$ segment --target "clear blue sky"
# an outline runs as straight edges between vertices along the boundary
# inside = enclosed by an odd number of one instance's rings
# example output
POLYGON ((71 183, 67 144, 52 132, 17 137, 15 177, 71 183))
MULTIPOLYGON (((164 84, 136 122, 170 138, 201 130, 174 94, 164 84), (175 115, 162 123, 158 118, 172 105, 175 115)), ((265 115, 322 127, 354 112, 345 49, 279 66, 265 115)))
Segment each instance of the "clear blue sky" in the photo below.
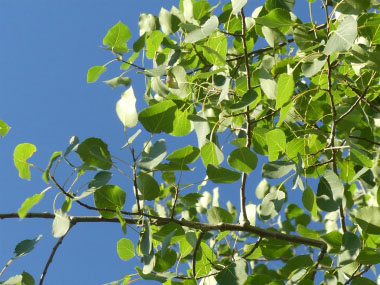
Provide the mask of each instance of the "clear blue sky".
MULTIPOLYGON (((115 104, 123 90, 119 88, 113 90, 104 84, 100 83, 88 85, 86 81, 86 74, 89 67, 103 64, 112 58, 111 54, 99 48, 106 31, 120 20, 129 27, 133 35, 132 42, 138 35, 138 19, 140 12, 158 14, 162 6, 168 9, 173 5, 178 6, 178 0, 142 0, 138 1, 96 0, 71 0, 59 1, 37 0, 0 0, 0 34, 1 38, 0 75, 0 119, 9 124, 12 128, 8 135, 0 141, 0 213, 15 212, 26 198, 40 192, 46 186, 37 170, 32 170, 32 182, 19 179, 12 158, 13 149, 18 143, 28 142, 36 144, 38 151, 30 161, 41 167, 45 167, 51 154, 55 151, 66 149, 70 136, 75 135, 82 140, 89 137, 100 137, 108 143, 111 152, 118 152, 120 147, 125 143, 121 125, 115 113, 115 104)), ((45 284, 103 284, 120 278, 126 274, 133 273, 136 262, 122 262, 117 256, 116 243, 123 235, 118 224, 85 224, 74 227, 58 251, 46 277, 45 284)), ((26 256, 15 261, 1 280, 20 273, 24 270, 32 274, 37 282, 56 239, 51 236, 51 220, 0 220, 0 269, 13 255, 14 246, 23 239, 30 239, 42 234, 43 238, 32 252, 26 256)), ((133 76, 133 86, 139 102, 138 109, 143 108, 144 81, 142 76, 133 76)), ((52 201, 56 192, 51 190, 33 211, 52 211, 52 201)), ((296 14, 306 22, 308 18, 305 0, 297 2, 296 14)), ((113 69, 100 79, 108 79, 118 75, 118 69, 113 69)), ((235 199, 232 194, 222 196, 225 200, 235 199)), ((264 1, 255 0, 255 5, 262 5, 264 1)), ((250 14, 252 10, 251 5, 247 8, 246 14, 250 14)), ((128 237, 135 238, 136 234, 130 231, 128 237)), ((82 212, 88 215, 92 213, 82 212)))

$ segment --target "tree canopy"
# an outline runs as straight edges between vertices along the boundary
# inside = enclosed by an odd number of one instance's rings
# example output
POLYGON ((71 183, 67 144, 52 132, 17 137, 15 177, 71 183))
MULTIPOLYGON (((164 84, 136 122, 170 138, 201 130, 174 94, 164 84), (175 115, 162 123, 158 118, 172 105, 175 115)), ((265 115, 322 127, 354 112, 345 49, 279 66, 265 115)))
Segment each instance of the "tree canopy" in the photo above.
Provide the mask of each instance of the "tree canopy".
MULTIPOLYGON (((38 281, 42 284, 56 252, 72 228, 84 223, 120 223, 120 237, 115 247, 122 262, 137 257, 142 264, 125 276, 110 276, 111 284, 128 284, 139 279, 169 284, 312 284, 323 281, 327 284, 376 284, 380 260, 380 193, 379 189, 380 103, 380 29, 379 0, 308 0, 310 21, 302 22, 293 11, 296 0, 267 0, 252 11, 247 9, 247 0, 231 0, 213 7, 208 1, 180 0, 178 7, 162 8, 158 15, 140 14, 138 31, 130 31, 126 22, 118 21, 103 38, 103 49, 110 54, 110 61, 89 68, 86 82, 93 83, 101 79, 112 88, 120 88, 122 94, 116 105, 116 113, 123 126, 126 140, 121 158, 108 151, 107 139, 91 137, 81 141, 74 136, 65 150, 54 152, 46 168, 40 168, 46 188, 40 193, 26 199, 16 213, 1 213, 0 219, 19 218, 37 218, 52 219, 52 235, 58 239, 38 281), (33 213, 33 207, 43 199, 47 191, 56 191, 57 197, 52 201, 54 212, 33 213), (135 94, 130 71, 145 77, 146 94, 135 94), (313 18, 313 8, 320 5, 325 16, 324 24, 316 24, 313 18), (233 192, 241 203, 237 204, 221 199, 225 191, 233 192), (107 78, 107 69, 116 65, 122 70, 116 78, 107 78), (126 183, 114 186, 113 177, 117 173, 124 176, 126 183), (76 208, 88 209, 89 216, 75 215, 76 208), (139 232, 138 241, 128 236, 131 230, 139 232), (143 101, 145 107, 137 112, 136 103, 143 101), (132 43, 131 36, 138 33, 138 39, 132 43)), ((29 161, 37 149, 32 143, 16 145, 13 156, 20 178, 31 180, 31 167, 39 168, 29 161)), ((0 277, 12 262, 30 252, 41 236, 17 244, 14 255, 0 273, 0 277)), ((34 284, 34 278, 26 271, 0 284, 34 284)), ((10 127, 0 120, 0 136, 5 137, 10 127)))

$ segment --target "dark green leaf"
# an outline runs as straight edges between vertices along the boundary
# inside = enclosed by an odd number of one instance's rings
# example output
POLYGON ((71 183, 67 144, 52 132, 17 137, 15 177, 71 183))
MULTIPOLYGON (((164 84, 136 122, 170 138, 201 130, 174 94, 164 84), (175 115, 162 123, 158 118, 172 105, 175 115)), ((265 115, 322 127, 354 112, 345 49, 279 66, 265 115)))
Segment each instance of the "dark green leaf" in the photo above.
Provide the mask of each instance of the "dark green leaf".
POLYGON ((341 265, 345 265, 350 263, 356 260, 356 259, 359 254, 361 247, 361 243, 360 238, 356 235, 350 232, 345 232, 343 236, 341 249, 342 251, 340 255, 340 263, 341 265))
POLYGON ((151 175, 140 172, 137 177, 137 183, 138 189, 140 192, 143 200, 153 200, 158 197, 160 193, 160 189, 158 184, 154 178, 151 175))
POLYGON ((248 147, 241 147, 243 148, 236 149, 232 152, 228 158, 228 162, 230 166, 236 169, 241 172, 249 173, 253 171, 256 168, 258 159, 255 153, 251 152, 248 147))
POLYGON ((124 205, 126 198, 126 193, 122 189, 117 186, 111 185, 104 185, 97 189, 94 194, 94 198, 96 207, 99 208, 109 209, 111 211, 101 210, 99 211, 101 215, 105 218, 110 219, 116 216, 115 209, 121 209, 124 205))
POLYGON ((147 131, 153 133, 162 133, 160 132, 171 133, 173 130, 173 122, 175 118, 175 113, 177 109, 176 104, 172 101, 163 101, 165 102, 158 103, 148 108, 147 108, 140 112, 138 118, 139 120, 147 131))
POLYGON ((88 138, 78 146, 77 152, 83 162, 84 162, 85 166, 94 167, 98 167, 105 170, 109 170, 112 166, 111 156, 108 150, 107 144, 104 143, 101 139, 95 138, 88 138))
POLYGON ((217 166, 213 164, 208 164, 206 174, 207 172, 208 177, 212 182, 217 183, 226 183, 228 184, 236 182, 240 178, 241 174, 219 166, 217 166))
POLYGON ((169 155, 166 159, 180 165, 193 163, 199 156, 201 151, 197 148, 193 146, 188 146, 183 148, 182 148, 175 151, 169 155))
POLYGON ((215 278, 218 283, 218 284, 225 285, 237 285, 244 284, 248 277, 248 267, 246 262, 243 258, 234 262, 229 265, 219 273, 217 274, 215 278))
POLYGON ((17 244, 14 250, 14 252, 17 258, 18 257, 23 256, 30 252, 30 251, 34 249, 34 247, 40 239, 41 239, 42 235, 39 235, 38 237, 32 240, 26 239, 28 240, 24 240, 17 244))
POLYGON ((370 234, 373 234, 380 235, 380 207, 375 207, 369 206, 367 207, 363 207, 358 209, 355 215, 355 219, 358 225, 359 225, 363 232, 370 234))
POLYGON ((260 24, 267 27, 272 28, 289 27, 295 25, 295 23, 291 20, 290 13, 286 10, 281 8, 277 8, 272 10, 266 15, 255 19, 256 23, 260 24))

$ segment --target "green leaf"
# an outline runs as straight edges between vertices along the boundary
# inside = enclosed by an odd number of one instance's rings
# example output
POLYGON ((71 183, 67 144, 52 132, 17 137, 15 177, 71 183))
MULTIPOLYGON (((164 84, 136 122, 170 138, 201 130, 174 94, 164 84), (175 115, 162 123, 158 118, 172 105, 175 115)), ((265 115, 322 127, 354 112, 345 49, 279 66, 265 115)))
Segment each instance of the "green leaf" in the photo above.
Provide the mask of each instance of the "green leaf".
POLYGON ((244 282, 247 280, 248 276, 248 267, 246 261, 243 259, 239 259, 229 265, 216 275, 215 280, 221 285, 236 285, 245 284, 244 282))
POLYGON ((63 213, 61 209, 57 209, 59 210, 55 211, 55 216, 52 227, 52 233, 55 238, 59 238, 65 235, 69 229, 70 227, 70 220, 68 216, 64 213, 63 213))
POLYGON ((321 239, 327 243, 328 247, 328 252, 332 254, 337 253, 339 253, 341 248, 343 236, 340 232, 336 231, 333 231, 321 236, 321 239))
POLYGON ((164 283, 169 279, 166 277, 162 276, 158 274, 152 273, 145 274, 142 269, 136 266, 135 268, 137 271, 140 277, 145 280, 152 280, 156 281, 160 283, 164 283))
POLYGON ((150 107, 145 109, 139 113, 138 119, 147 131, 151 133, 162 133, 160 132, 171 133, 173 130, 173 122, 175 118, 175 113, 177 109, 176 105, 173 101, 169 100, 154 105, 150 107))
POLYGON ((168 73, 170 79, 171 77, 175 78, 171 81, 175 81, 170 84, 167 85, 169 85, 169 89, 172 93, 180 98, 184 99, 185 98, 189 95, 187 91, 188 82, 187 75, 185 69, 181 66, 177 65, 170 69, 168 73))
POLYGON ((152 31, 149 37, 146 41, 146 49, 147 47, 146 57, 149 59, 153 59, 161 44, 165 36, 164 34, 157 30, 153 31, 152 31))
POLYGON ((268 0, 265 2, 265 6, 264 6, 267 11, 270 11, 276 8, 283 8, 289 10, 287 11, 292 11, 294 7, 295 3, 295 0, 268 0))
POLYGON ((234 111, 242 109, 248 106, 254 102, 255 100, 260 99, 257 93, 253 90, 249 90, 249 91, 245 93, 239 102, 232 104, 229 108, 234 111))
POLYGON ((370 40, 373 44, 380 44, 380 29, 378 28, 380 24, 380 16, 379 14, 371 13, 366 13, 361 16, 360 16, 358 20, 358 24, 359 34, 365 37, 370 40))
POLYGON ((101 74, 105 72, 106 71, 106 67, 102 66, 93 66, 88 70, 87 77, 87 83, 93 83, 97 81, 101 74))
POLYGON ((120 21, 117 24, 111 28, 106 35, 103 40, 103 44, 105 45, 114 52, 117 53, 124 53, 128 51, 128 49, 126 43, 129 39, 131 36, 131 32, 130 34, 129 28, 120 21))
POLYGON ((266 15, 262 16, 255 19, 256 23, 260 24, 267 27, 272 28, 289 27, 295 25, 295 23, 291 20, 290 13, 285 9, 279 8, 277 8, 272 10, 266 15))
POLYGON ((265 135, 268 147, 269 157, 269 161, 273 161, 277 159, 280 153, 281 152, 285 152, 286 148, 286 138, 285 134, 282 130, 278 129, 277 129, 267 132, 266 135, 265 135))
POLYGON ((162 31, 167 35, 169 35, 176 32, 179 28, 179 24, 181 21, 178 17, 171 13, 167 10, 165 8, 161 8, 159 15, 159 20, 162 31))
POLYGON ((222 222, 225 223, 231 223, 233 222, 233 218, 231 214, 226 210, 222 208, 214 206, 207 210, 207 217, 210 224, 218 224, 222 222))
POLYGON ((271 100, 275 100, 276 99, 277 91, 277 84, 275 80, 274 80, 272 76, 265 68, 261 68, 259 72, 259 78, 260 86, 263 91, 267 97, 267 98, 271 100))
POLYGON ((320 209, 327 212, 332 212, 337 210, 339 206, 339 204, 334 199, 334 195, 332 191, 331 187, 328 181, 323 177, 321 177, 318 184, 317 193, 317 204, 320 209))
POLYGON ((311 29, 311 27, 307 25, 297 25, 294 29, 293 33, 295 42, 297 46, 300 50, 306 50, 313 46, 315 43, 315 34, 309 32, 311 29))
POLYGON ((346 16, 343 20, 339 25, 338 28, 334 33, 329 39, 323 52, 325 55, 330 55, 336 52, 343 52, 348 50, 354 42, 357 36, 357 23, 355 19, 351 16, 346 16))
POLYGON ((367 207, 363 207, 358 209, 355 215, 355 220, 356 222, 360 227, 364 233, 380 235, 380 207, 376 207, 368 206, 367 207))
POLYGON ((314 57, 309 59, 309 61, 303 63, 301 67, 302 71, 305 76, 310 78, 319 72, 324 66, 326 62, 327 58, 326 56, 322 56, 318 57, 314 57))
POLYGON ((131 78, 129 77, 123 77, 119 76, 112 79, 104 81, 104 83, 105 83, 111 87, 114 88, 123 86, 124 87, 128 87, 131 83, 131 78))
POLYGON ((157 252, 155 256, 156 260, 155 262, 154 271, 159 272, 165 272, 167 271, 176 263, 177 259, 177 255, 176 251, 172 250, 173 249, 168 249, 165 254, 161 258, 161 252, 157 252))
POLYGON ((279 76, 279 78, 277 84, 277 88, 276 105, 276 109, 280 108, 289 101, 294 92, 295 84, 293 77, 293 75, 289 75, 285 73, 284 73, 279 76))
POLYGON ((23 179, 30 180, 31 178, 30 169, 30 165, 27 161, 34 153, 37 149, 36 148, 33 144, 28 143, 24 143, 16 146, 16 147, 13 154, 14 164, 17 169, 19 173, 19 177, 23 179))
POLYGON ((295 170, 296 166, 294 162, 286 161, 276 161, 272 162, 269 162, 264 164, 262 172, 262 176, 271 179, 275 179, 280 178, 288 174, 291 170, 295 170))
POLYGON ((175 136, 185 136, 191 132, 192 128, 190 121, 188 118, 189 113, 190 114, 187 110, 181 112, 178 108, 175 112, 175 118, 173 124, 173 130, 170 134, 170 135, 175 136))
POLYGON ((147 170, 151 170, 161 163, 167 154, 165 140, 163 139, 159 139, 161 140, 156 141, 153 146, 150 145, 145 147, 144 151, 142 152, 142 156, 141 160, 137 162, 137 166, 143 169, 147 170))
POLYGON ((31 208, 40 202, 43 197, 45 192, 43 190, 43 192, 39 194, 35 194, 35 195, 25 200, 22 205, 18 210, 18 214, 21 219, 25 218, 25 217, 31 208))
POLYGON ((39 236, 32 240, 26 239, 17 244, 14 250, 16 257, 24 256, 25 255, 34 249, 34 247, 38 242, 41 239, 42 235, 39 235, 39 236))
POLYGON ((242 8, 246 5, 248 0, 231 0, 232 6, 232 12, 235 14, 239 13, 242 8))
POLYGON ((286 278, 284 279, 288 279, 292 272, 297 269, 303 267, 313 266, 313 261, 310 257, 309 255, 298 255, 300 256, 296 256, 286 262, 286 265, 280 269, 280 273, 286 278))
POLYGON ((352 280, 351 285, 376 285, 378 284, 374 281, 364 277, 357 277, 352 280))
POLYGON ((89 183, 88 187, 91 188, 97 188, 102 186, 108 183, 112 177, 114 175, 110 172, 104 171, 99 171, 94 177, 92 181, 89 183))
POLYGON ((201 151, 201 156, 203 163, 206 168, 209 164, 213 164, 218 165, 222 163, 224 159, 223 153, 222 152, 217 145, 210 141, 208 142, 202 146, 201 151))
POLYGON ((97 208, 105 208, 113 211, 107 211, 103 210, 99 211, 102 217, 109 219, 113 219, 116 215, 116 209, 121 209, 124 205, 126 198, 126 193, 122 189, 117 186, 111 185, 104 185, 97 189, 94 194, 94 198, 95 204, 97 208))
POLYGON ((360 238, 356 235, 350 232, 345 232, 343 236, 342 242, 341 253, 339 256, 340 264, 343 265, 349 264, 356 260, 356 259, 359 254, 361 247, 361 243, 360 238))
POLYGON ((159 195, 160 193, 160 189, 158 184, 155 179, 151 176, 142 172, 140 172, 137 177, 137 185, 138 189, 140 192, 143 200, 152 200, 156 199, 159 195))
POLYGON ((278 215, 285 201, 285 194, 283 191, 279 190, 273 190, 267 194, 264 198, 260 206, 259 210, 259 214, 261 219, 266 220, 271 219, 278 215))
POLYGON ((22 285, 35 285, 35 281, 33 277, 29 273, 24 271, 22 274, 22 285))
POLYGON ((169 234, 165 237, 162 243, 161 252, 161 256, 159 257, 164 257, 166 252, 168 249, 171 242, 171 239, 176 232, 176 229, 174 230, 169 234))
POLYGON ((228 45, 226 37, 223 33, 217 32, 216 32, 211 35, 208 38, 206 45, 203 46, 203 54, 208 61, 212 64, 216 66, 224 66, 226 63, 225 59, 226 61, 227 47, 228 45))
POLYGON ((53 164, 56 160, 62 156, 62 152, 54 152, 51 157, 49 161, 48 165, 46 169, 43 173, 42 177, 44 181, 48 184, 49 184, 50 179, 49 174, 50 176, 50 170, 53 164))
POLYGON ((148 220, 146 219, 144 219, 144 231, 142 235, 141 244, 141 251, 143 255, 150 255, 152 250, 152 233, 150 224, 148 220))
POLYGON ((355 9, 359 11, 365 10, 369 9, 370 5, 370 0, 345 0, 345 4, 346 3, 351 6, 355 9))
POLYGON ((197 260, 196 267, 196 276, 194 277, 201 276, 205 276, 209 274, 211 267, 212 263, 216 261, 216 257, 214 253, 206 243, 201 243, 200 248, 197 253, 196 260, 197 260))
POLYGON ((0 137, 4 137, 8 132, 10 129, 10 128, 4 121, 0 120, 0 137))
POLYGON ((95 138, 88 138, 78 146, 77 151, 76 151, 84 163, 85 166, 94 167, 98 167, 105 170, 109 170, 112 166, 111 156, 108 150, 107 144, 104 143, 101 139, 95 138))
POLYGON ((213 15, 200 27, 187 34, 185 38, 185 42, 192 43, 194 43, 207 37, 213 33, 217 28, 219 24, 219 22, 217 17, 213 15))
POLYGON ((253 171, 256 168, 258 159, 255 153, 251 152, 248 147, 241 147, 243 148, 236 149, 232 152, 228 158, 228 162, 230 166, 241 172, 249 173, 253 171))
POLYGON ((302 198, 302 202, 305 208, 306 209, 311 213, 313 217, 316 217, 318 212, 316 201, 316 197, 313 191, 310 187, 307 187, 303 193, 302 198))
POLYGON ((126 238, 121 238, 117 243, 117 251, 119 256, 121 260, 125 261, 129 260, 135 256, 134 245, 134 243, 130 240, 126 238))
POLYGON ((166 159, 175 163, 179 165, 189 164, 194 162, 199 156, 201 151, 197 148, 193 146, 187 146, 185 147, 177 150, 170 154, 166 159))
POLYGON ((206 174, 207 172, 208 177, 212 182, 217 183, 226 183, 228 184, 233 183, 240 179, 241 174, 222 167, 212 164, 208 164, 206 174))
POLYGON ((365 248, 361 250, 356 260, 358 262, 361 264, 369 265, 380 264, 380 253, 378 249, 366 248, 365 248))

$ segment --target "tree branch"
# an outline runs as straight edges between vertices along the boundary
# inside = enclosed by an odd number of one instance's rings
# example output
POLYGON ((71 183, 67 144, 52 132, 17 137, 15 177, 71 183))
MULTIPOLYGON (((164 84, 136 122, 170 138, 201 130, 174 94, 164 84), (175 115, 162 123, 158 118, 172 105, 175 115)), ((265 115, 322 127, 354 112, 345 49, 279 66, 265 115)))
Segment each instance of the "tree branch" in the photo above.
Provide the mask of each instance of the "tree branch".
POLYGON ((192 266, 193 267, 192 270, 194 278, 196 278, 196 258, 197 252, 199 248, 201 243, 201 239, 202 239, 205 233, 206 232, 201 231, 199 234, 193 253, 192 266))
MULTIPOLYGON (((244 53, 245 64, 247 83, 248 93, 251 89, 251 84, 249 60, 246 41, 246 24, 245 20, 244 9, 242 8, 240 12, 241 16, 242 26, 242 41, 244 53)), ((240 202, 241 210, 243 218, 243 224, 249 224, 246 208, 246 198, 245 193, 246 183, 248 175, 247 173, 243 173, 242 178, 240 190, 240 202)), ((247 126, 246 131, 246 147, 250 149, 251 143, 251 130, 250 113, 250 109, 247 105, 245 112, 246 122, 247 126)))
POLYGON ((61 237, 59 239, 53 248, 51 253, 46 263, 40 278, 39 285, 43 285, 44 279, 47 273, 49 267, 52 262, 56 252, 59 247, 62 243, 64 238, 66 237, 68 233, 75 224, 76 223, 71 223, 71 224, 67 232, 61 237))

